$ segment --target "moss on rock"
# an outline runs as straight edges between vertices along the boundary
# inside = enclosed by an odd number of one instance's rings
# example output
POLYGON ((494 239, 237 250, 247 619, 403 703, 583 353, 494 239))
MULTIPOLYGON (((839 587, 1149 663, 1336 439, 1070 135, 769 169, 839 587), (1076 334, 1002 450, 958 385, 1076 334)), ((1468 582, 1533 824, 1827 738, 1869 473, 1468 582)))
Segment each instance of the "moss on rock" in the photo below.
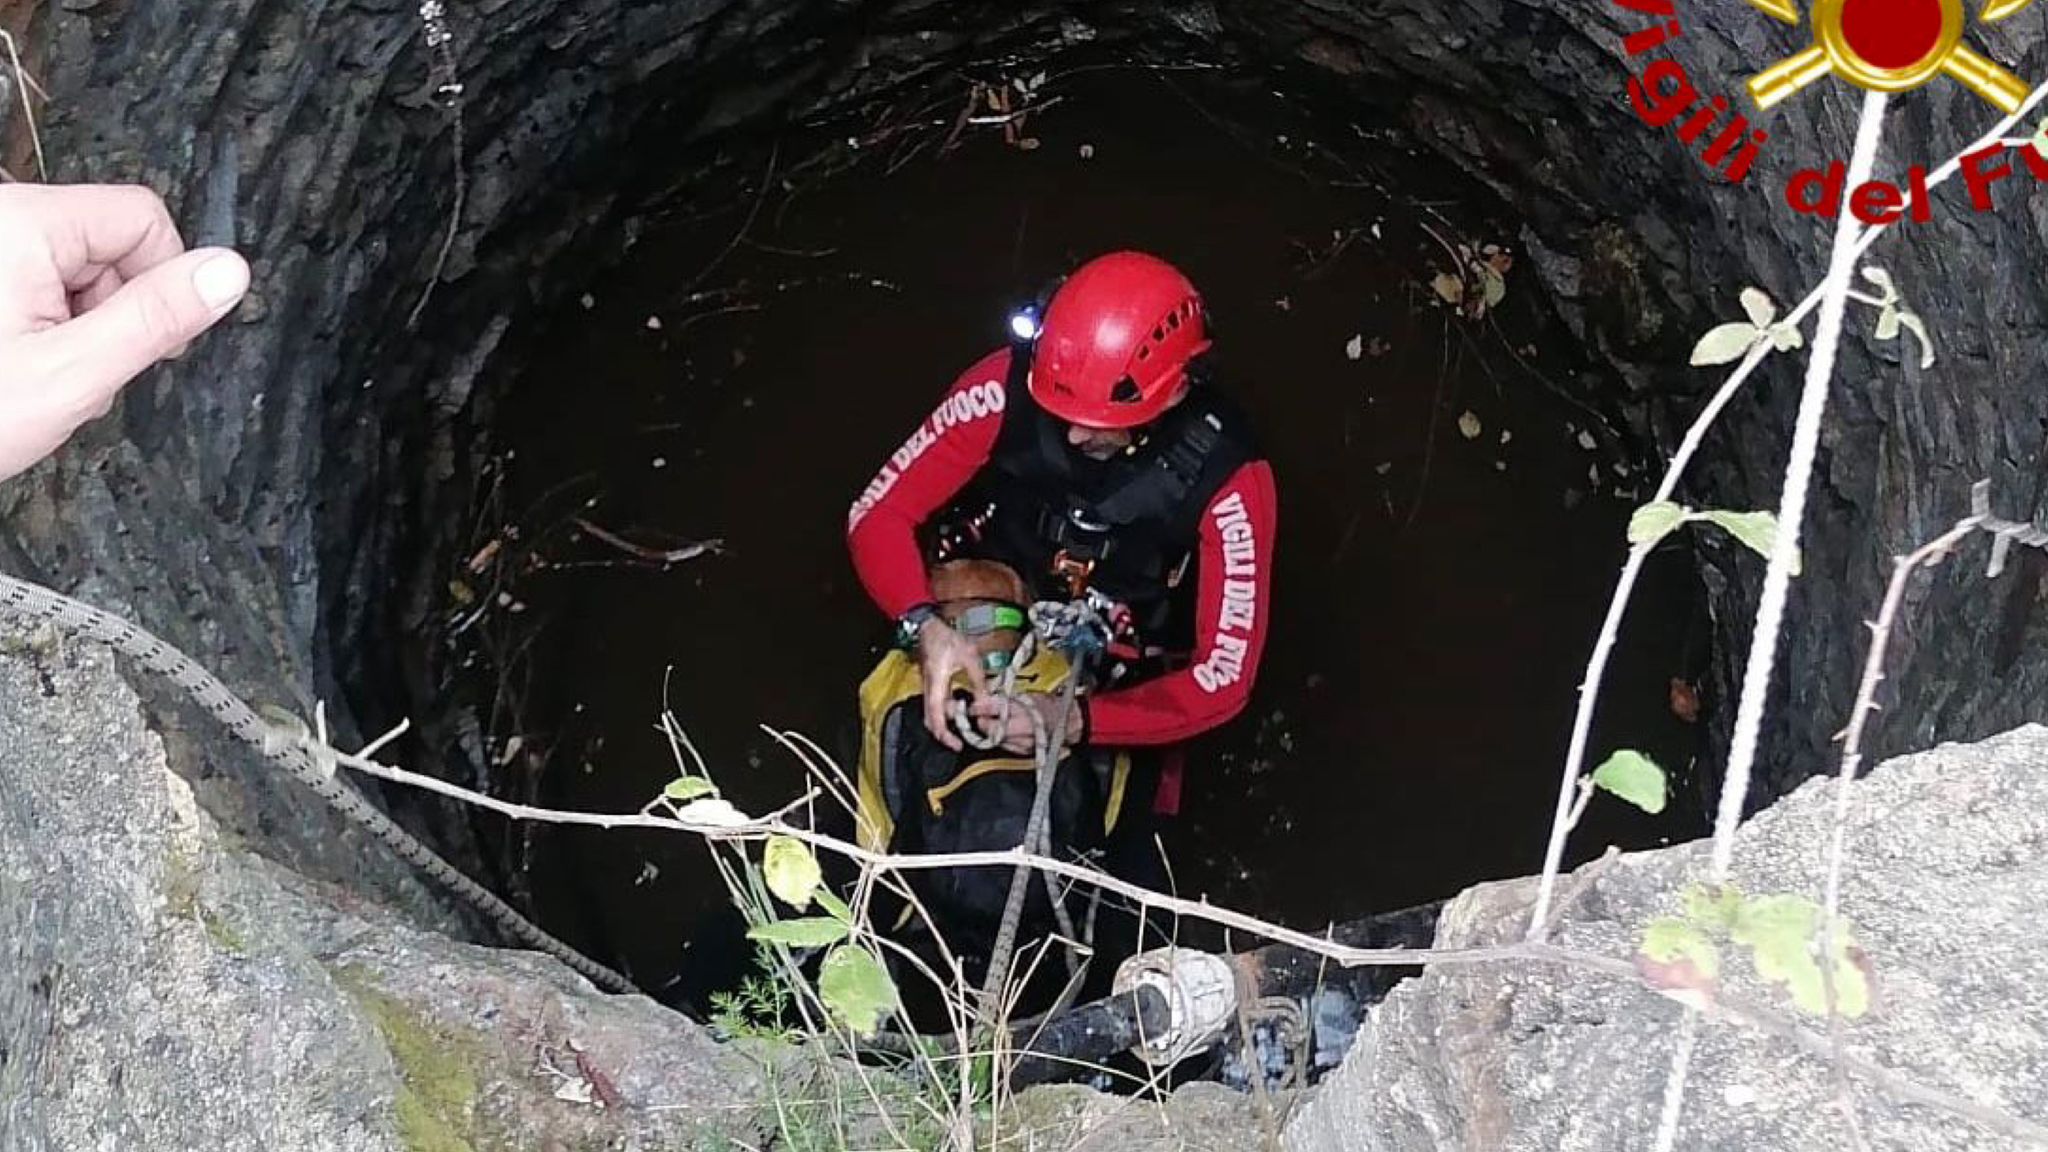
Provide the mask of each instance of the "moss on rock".
POLYGON ((410 1152, 476 1152, 478 1087, 476 1041, 426 1018, 406 1003, 375 988, 361 969, 345 968, 335 973, 337 982, 354 998, 376 1025, 402 1078, 394 1106, 400 1135, 410 1152))

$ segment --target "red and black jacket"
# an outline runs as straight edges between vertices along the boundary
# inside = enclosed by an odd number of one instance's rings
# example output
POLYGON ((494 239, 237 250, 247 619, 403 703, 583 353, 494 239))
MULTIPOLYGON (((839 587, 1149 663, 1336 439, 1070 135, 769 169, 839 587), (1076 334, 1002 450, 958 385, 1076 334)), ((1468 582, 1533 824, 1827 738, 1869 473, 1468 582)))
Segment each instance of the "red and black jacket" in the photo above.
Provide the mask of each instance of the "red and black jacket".
POLYGON ((1147 675, 1097 691, 1089 707, 1089 739, 1101 747, 1174 744, 1227 721, 1245 707, 1262 653, 1269 611, 1276 499, 1270 465, 1258 455, 1241 416, 1221 396, 1201 385, 1150 428, 1131 451, 1108 462, 1091 461, 1065 444, 1065 426, 1038 407, 1024 386, 1024 366, 1005 348, 986 357, 959 378, 933 413, 892 456, 849 511, 848 537, 855 568, 872 599, 892 619, 931 597, 926 558, 939 552, 999 559, 1017 569, 1041 596, 1065 598, 1065 585, 1051 563, 1058 553, 1093 562, 1090 586, 1130 607, 1139 646, 1180 656, 1163 667, 1156 661, 1135 662, 1147 675))

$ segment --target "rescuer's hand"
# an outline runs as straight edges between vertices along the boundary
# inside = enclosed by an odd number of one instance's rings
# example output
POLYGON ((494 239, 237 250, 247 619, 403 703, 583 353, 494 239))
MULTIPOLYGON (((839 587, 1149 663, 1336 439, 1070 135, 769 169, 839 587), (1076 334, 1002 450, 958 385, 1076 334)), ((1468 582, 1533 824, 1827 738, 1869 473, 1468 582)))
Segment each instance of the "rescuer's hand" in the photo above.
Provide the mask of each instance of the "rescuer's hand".
POLYGON ((54 186, 0 184, 0 481, 29 467, 63 443, 80 425, 107 412, 123 384, 162 359, 180 354, 185 344, 218 321, 242 298, 249 284, 249 265, 231 250, 210 249, 188 252, 162 200, 150 189, 132 186, 54 186))
MULTIPOLYGON (((1045 693, 1027 693, 1014 698, 1007 716, 1007 726, 1002 735, 1001 748, 1015 755, 1029 756, 1038 754, 1030 712, 1036 712, 1041 719, 1047 738, 1051 738, 1056 728, 1060 699, 1057 695, 1045 693)), ((1070 703, 1063 741, 1063 750, 1078 743, 1083 725, 1078 701, 1070 703)), ((970 715, 984 723, 992 721, 1002 712, 1001 702, 991 697, 977 702, 970 711, 970 715)))
POLYGON ((944 621, 935 617, 922 624, 917 645, 924 695, 925 720, 929 731, 943 744, 954 751, 964 750, 965 743, 951 727, 949 720, 951 694, 955 677, 964 672, 974 693, 976 708, 990 701, 981 655, 970 641, 944 621))

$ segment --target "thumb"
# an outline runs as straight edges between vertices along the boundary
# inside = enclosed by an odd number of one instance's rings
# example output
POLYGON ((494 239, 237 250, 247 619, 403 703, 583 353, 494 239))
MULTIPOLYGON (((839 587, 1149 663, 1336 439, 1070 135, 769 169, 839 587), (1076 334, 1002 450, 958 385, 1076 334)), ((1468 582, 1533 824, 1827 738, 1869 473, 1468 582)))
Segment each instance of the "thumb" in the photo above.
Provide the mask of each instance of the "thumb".
POLYGON ((103 411, 123 385, 161 360, 179 353, 187 343, 214 325, 247 293, 250 270, 244 258, 226 249, 201 249, 165 262, 132 279, 99 306, 72 320, 37 335, 36 342, 46 359, 49 382, 70 401, 91 411, 103 411))

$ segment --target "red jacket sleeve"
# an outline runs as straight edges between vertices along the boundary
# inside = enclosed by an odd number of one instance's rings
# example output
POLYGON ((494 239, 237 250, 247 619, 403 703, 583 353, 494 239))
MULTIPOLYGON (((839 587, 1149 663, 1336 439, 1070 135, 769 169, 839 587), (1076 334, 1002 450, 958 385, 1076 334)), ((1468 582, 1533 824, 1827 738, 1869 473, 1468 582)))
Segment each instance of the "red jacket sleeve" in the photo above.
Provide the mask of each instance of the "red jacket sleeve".
POLYGON ((1202 521, 1197 572, 1196 641, 1189 667, 1126 688, 1095 695, 1089 708, 1091 742, 1105 747, 1174 744, 1226 722, 1246 707, 1263 650, 1269 620, 1271 571, 1277 511, 1273 477, 1269 463, 1259 459, 1242 466, 1210 501, 1202 521))
POLYGON ((885 615, 895 618, 919 602, 932 599, 929 578, 914 530, 956 494, 989 458, 1001 424, 1009 359, 1007 348, 988 355, 960 377, 934 411, 890 457, 849 510, 846 538, 861 585, 885 615))

